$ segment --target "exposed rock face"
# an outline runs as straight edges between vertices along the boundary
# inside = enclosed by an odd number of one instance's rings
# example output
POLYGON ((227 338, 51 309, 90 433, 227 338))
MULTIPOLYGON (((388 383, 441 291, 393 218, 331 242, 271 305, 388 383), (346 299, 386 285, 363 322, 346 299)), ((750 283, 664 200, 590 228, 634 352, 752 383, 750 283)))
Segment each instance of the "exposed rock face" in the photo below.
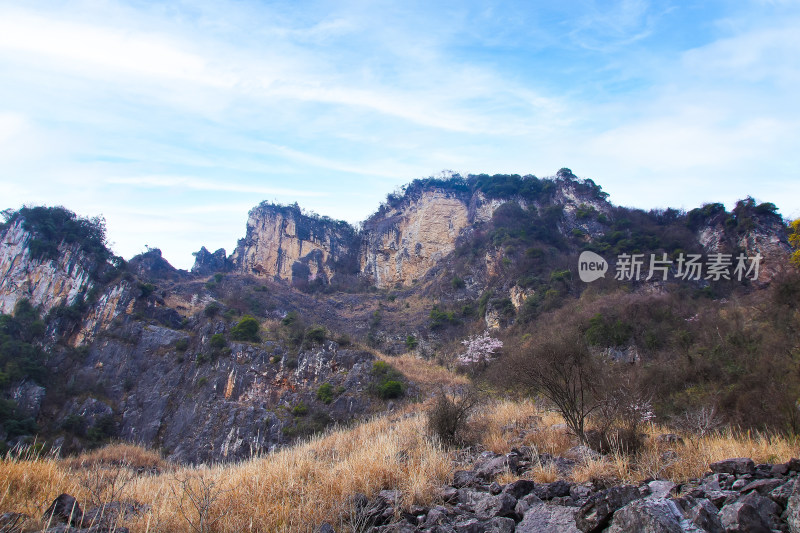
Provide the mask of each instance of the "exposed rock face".
MULTIPOLYGON (((332 341, 292 356, 279 344, 270 342, 260 345, 230 343, 230 352, 199 363, 198 356, 209 353, 212 334, 226 332, 222 322, 207 324, 194 333, 138 322, 126 316, 124 325, 114 327, 112 335, 102 335, 93 343, 83 364, 85 379, 109 384, 103 392, 119 417, 119 436, 125 440, 163 448, 170 459, 181 462, 216 461, 241 459, 289 442, 293 425, 304 423, 306 419, 292 415, 292 408, 303 403, 313 412, 325 413, 329 420, 345 421, 367 414, 372 408, 370 397, 357 393, 368 387, 373 358, 369 353, 341 349, 332 341), (324 381, 346 390, 327 405, 316 399, 316 391, 324 381), (183 353, 175 348, 181 341, 189 344, 183 353)), ((78 415, 90 426, 94 417, 103 412, 105 406, 90 398, 80 405, 66 405, 58 418, 78 415)))
POLYGON ((19 300, 28 299, 34 307, 39 307, 42 314, 59 305, 71 305, 79 295, 91 289, 90 270, 85 258, 79 251, 77 246, 60 245, 58 258, 54 260, 41 260, 32 258, 28 245, 33 236, 23 228, 23 221, 19 220, 0 235, 0 313, 10 314, 19 300))
POLYGON ((97 299, 86 314, 78 331, 71 337, 70 342, 74 347, 93 341, 96 335, 107 328, 113 320, 122 314, 132 314, 135 301, 132 287, 128 283, 123 281, 106 289, 97 299))
POLYGON ((217 272, 223 272, 229 270, 231 265, 227 257, 225 249, 221 248, 212 253, 208 251, 204 246, 199 251, 194 254, 195 258, 195 262, 191 270, 192 273, 203 275, 213 274, 217 272))
POLYGON ((361 258, 361 272, 372 279, 377 287, 389 287, 396 284, 409 285, 413 280, 420 279, 434 266, 455 248, 456 240, 464 229, 471 223, 468 199, 452 191, 430 189, 422 191, 407 204, 375 215, 364 224, 364 237, 361 258))
POLYGON ((292 281, 297 280, 310 282, 320 278, 327 282, 340 270, 347 270, 347 260, 354 251, 355 230, 347 224, 324 218, 316 218, 303 214, 297 206, 284 207, 263 203, 251 211, 247 223, 247 233, 230 258, 236 270, 242 273, 292 281))

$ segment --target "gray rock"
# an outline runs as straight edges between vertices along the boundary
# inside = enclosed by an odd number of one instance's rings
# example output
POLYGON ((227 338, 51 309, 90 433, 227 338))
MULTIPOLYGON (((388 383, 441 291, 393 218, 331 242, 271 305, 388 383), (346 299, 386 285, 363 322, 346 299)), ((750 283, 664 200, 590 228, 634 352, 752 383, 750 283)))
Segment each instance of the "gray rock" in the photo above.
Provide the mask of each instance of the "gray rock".
POLYGON ((536 484, 530 480, 521 479, 508 484, 504 487, 502 492, 507 493, 517 499, 519 499, 531 493, 534 489, 536 484))
POLYGON ((637 487, 630 485, 615 486, 593 495, 576 513, 576 526, 585 533, 597 533, 607 526, 614 512, 631 502, 642 497, 637 487))
POLYGON ((690 507, 686 513, 686 517, 699 528, 710 533, 724 533, 724 528, 720 520, 717 507, 712 504, 708 499, 700 499, 694 505, 690 507))
POLYGON ((746 493, 751 491, 755 491, 762 495, 766 495, 784 483, 780 480, 776 479, 762 479, 760 480, 752 481, 741 489, 741 493, 746 493))
POLYGON ((571 484, 563 480, 559 480, 551 483, 536 484, 533 490, 533 493, 543 500, 549 500, 553 498, 560 497, 569 496, 571 487, 571 484))
POLYGON ((516 533, 579 533, 580 530, 576 527, 575 520, 575 508, 565 507, 541 503, 532 506, 525 514, 524 518, 516 527, 516 533))
POLYGON ((700 485, 700 489, 706 492, 714 491, 718 491, 722 490, 720 474, 712 474, 704 477, 700 485))
POLYGON ((603 456, 594 450, 584 445, 580 445, 569 449, 561 455, 564 457, 582 464, 590 460, 598 460, 603 456))
POLYGON ((475 474, 479 477, 488 481, 492 480, 497 476, 506 472, 517 473, 518 461, 516 454, 507 454, 507 455, 496 457, 488 460, 478 465, 475 469, 475 474))
POLYGON ((608 533, 626 533, 630 532, 643 533, 686 533, 690 532, 701 533, 701 529, 685 519, 679 508, 673 500, 661 498, 663 499, 642 499, 634 501, 615 512, 608 533))
POLYGON ((528 510, 533 506, 543 503, 543 501, 534 494, 529 494, 518 500, 518 501, 515 507, 515 512, 518 516, 523 517, 528 510))
POLYGON ((774 501, 783 508, 786 508, 790 497, 791 497, 794 486, 795 481, 790 481, 784 483, 778 487, 774 489, 769 493, 768 497, 774 501))
POLYGON ((474 511, 479 518, 486 519, 497 517, 514 517, 517 500, 509 494, 504 493, 494 496, 490 496, 483 499, 474 506, 474 511))
POLYGON ((733 458, 713 463, 709 466, 711 470, 716 473, 723 473, 740 475, 745 474, 751 474, 755 472, 755 465, 751 458, 733 458))
POLYGON ((649 499, 658 499, 670 497, 671 492, 676 488, 676 484, 672 482, 663 480, 656 480, 646 484, 650 490, 649 499))
POLYGON ((335 533, 335 531, 333 527, 328 523, 324 523, 317 529, 316 533, 335 533))
POLYGON ((445 507, 441 506, 436 506, 428 511, 428 512, 423 523, 423 527, 430 528, 445 523, 448 519, 448 511, 445 507))
POLYGON ((788 464, 782 463, 772 465, 771 470, 772 475, 785 475, 789 472, 789 468, 788 464))
POLYGON ((516 522, 510 518, 498 517, 490 520, 485 527, 485 533, 515 533, 516 522))
POLYGON ((787 502, 786 514, 786 518, 789 528, 792 533, 800 533, 800 478, 799 478, 793 482, 790 495, 787 502))
POLYGON ((446 487, 441 490, 439 494, 443 501, 447 503, 455 503, 458 499, 458 490, 454 487, 446 487))
POLYGON ((737 479, 731 486, 732 490, 739 491, 741 491, 748 483, 748 481, 744 479, 737 479))
POLYGON ((53 524, 61 523, 75 525, 81 524, 83 517, 83 512, 79 504, 75 498, 68 494, 62 492, 51 504, 46 510, 41 520, 46 523, 53 524))
POLYGON ((719 514, 721 522, 727 533, 771 533, 771 528, 763 519, 756 508, 745 502, 739 501, 723 507, 719 514))
POLYGON ((719 510, 727 503, 731 503, 738 498, 738 493, 734 491, 710 491, 705 494, 707 499, 709 499, 719 510))
POLYGON ((480 521, 474 518, 470 518, 468 519, 464 519, 455 523, 453 528, 456 533, 483 533, 485 527, 480 522, 480 521))
POLYGON ((479 479, 474 471, 457 470, 453 474, 453 487, 459 488, 473 486, 479 483, 479 479))
POLYGON ((593 491, 589 486, 575 484, 570 487, 570 495, 573 500, 581 505, 590 497, 593 491))
POLYGON ((779 506, 770 499, 762 496, 756 492, 751 492, 739 500, 739 501, 752 506, 756 509, 764 522, 772 529, 777 529, 779 526, 781 510, 779 506))

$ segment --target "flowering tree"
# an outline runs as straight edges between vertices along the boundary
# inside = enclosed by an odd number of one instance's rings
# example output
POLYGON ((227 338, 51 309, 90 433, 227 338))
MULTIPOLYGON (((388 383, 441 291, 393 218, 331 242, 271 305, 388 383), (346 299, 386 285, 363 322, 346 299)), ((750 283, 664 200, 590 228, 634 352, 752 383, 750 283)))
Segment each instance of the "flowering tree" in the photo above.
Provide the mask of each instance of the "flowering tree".
POLYGON ((470 367, 474 371, 477 367, 486 365, 493 357, 496 351, 503 347, 503 342, 490 336, 488 331, 484 331, 484 334, 472 336, 462 342, 467 348, 466 352, 457 356, 457 359, 460 365, 470 367))

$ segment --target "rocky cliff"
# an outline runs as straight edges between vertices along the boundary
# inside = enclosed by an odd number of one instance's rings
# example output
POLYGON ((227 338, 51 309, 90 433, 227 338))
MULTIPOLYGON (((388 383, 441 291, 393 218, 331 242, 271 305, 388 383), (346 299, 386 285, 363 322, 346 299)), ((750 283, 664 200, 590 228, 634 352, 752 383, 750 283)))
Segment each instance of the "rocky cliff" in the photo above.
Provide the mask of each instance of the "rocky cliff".
POLYGON ((34 258, 30 245, 35 236, 23 227, 24 220, 18 219, 0 235, 0 313, 10 314, 19 300, 26 299, 45 313, 60 305, 72 305, 80 295, 89 291, 93 286, 90 277, 91 261, 81 253, 77 244, 59 244, 55 258, 34 258))
POLYGON ((236 271, 247 274, 291 281, 310 282, 319 281, 327 284, 339 271, 347 271, 354 248, 355 230, 346 223, 305 214, 296 206, 281 206, 264 203, 250 211, 246 235, 239 243, 231 258, 231 263, 236 271))
MULTIPOLYGON (((494 178, 480 176, 464 178, 456 175, 444 180, 438 179, 417 180, 395 195, 391 195, 378 211, 364 222, 360 233, 345 223, 305 214, 296 206, 279 206, 265 203, 250 211, 246 235, 228 261, 237 272, 281 280, 328 283, 338 275, 357 274, 379 288, 407 286, 422 278, 454 250, 458 241, 479 225, 489 222, 497 208, 510 202, 524 209, 541 209, 553 204, 562 207, 566 216, 564 226, 551 230, 567 232, 580 227, 589 235, 601 232, 603 227, 576 215, 582 208, 601 214, 608 213, 611 208, 592 181, 590 186, 565 170, 549 182, 530 177, 502 176, 513 185, 498 190, 481 184, 494 178), (539 189, 525 189, 527 183, 536 183, 539 189)), ((214 269, 221 271, 227 267, 223 249, 211 254, 204 248, 197 252, 193 272, 209 274, 214 269)))

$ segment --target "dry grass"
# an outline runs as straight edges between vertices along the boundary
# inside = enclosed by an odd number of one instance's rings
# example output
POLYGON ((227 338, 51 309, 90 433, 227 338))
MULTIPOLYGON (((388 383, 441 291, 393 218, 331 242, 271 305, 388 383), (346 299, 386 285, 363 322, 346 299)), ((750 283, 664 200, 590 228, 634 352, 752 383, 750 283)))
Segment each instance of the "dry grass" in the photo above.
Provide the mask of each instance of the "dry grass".
POLYGON ((158 452, 135 445, 119 442, 88 452, 82 453, 76 457, 67 460, 67 465, 74 469, 81 468, 90 468, 96 466, 123 466, 133 469, 160 471, 168 466, 158 452))
MULTIPOLYGON (((800 456, 800 440, 783 436, 744 432, 726 431, 699 438, 682 432, 683 442, 667 444, 657 441, 656 436, 675 431, 655 424, 643 428, 648 436, 642 449, 634 455, 610 454, 598 459, 588 459, 574 468, 569 477, 570 481, 583 482, 597 480, 635 482, 649 478, 661 478, 679 482, 702 476, 713 462, 734 457, 750 457, 757 463, 779 463, 800 456)), ((562 419, 555 413, 540 410, 530 401, 517 402, 507 400, 489 404, 484 413, 487 429, 480 444, 497 453, 504 453, 521 444, 529 446, 537 453, 561 455, 570 448, 579 444, 578 440, 564 428, 562 419), (524 436, 519 438, 519 430, 524 430, 524 436)), ((537 465, 523 476, 538 482, 550 482, 558 478, 559 474, 551 464, 537 465)), ((517 477, 506 474, 500 481, 509 482, 517 477)))
MULTIPOLYGON (((191 531, 190 522, 198 525, 203 514, 208 522, 219 519, 211 530, 224 532, 255 531, 311 531, 323 521, 335 521, 348 515, 348 498, 358 491, 371 496, 383 489, 398 489, 403 492, 405 504, 432 502, 436 488, 446 482, 451 470, 450 458, 443 449, 424 435, 424 419, 421 415, 407 414, 396 418, 380 417, 349 430, 335 430, 292 448, 234 465, 205 466, 196 468, 183 467, 170 472, 138 475, 124 486, 122 498, 149 505, 152 509, 143 516, 122 522, 133 531, 191 531), (187 493, 201 494, 206 489, 209 505, 204 511, 190 504, 187 493), (178 509, 182 502, 187 518, 178 509)), ((85 503, 91 496, 82 484, 82 469, 75 460, 8 458, 0 462, 0 508, 39 516, 58 494, 66 491, 85 503)), ((346 524, 335 523, 340 529, 346 524)))

